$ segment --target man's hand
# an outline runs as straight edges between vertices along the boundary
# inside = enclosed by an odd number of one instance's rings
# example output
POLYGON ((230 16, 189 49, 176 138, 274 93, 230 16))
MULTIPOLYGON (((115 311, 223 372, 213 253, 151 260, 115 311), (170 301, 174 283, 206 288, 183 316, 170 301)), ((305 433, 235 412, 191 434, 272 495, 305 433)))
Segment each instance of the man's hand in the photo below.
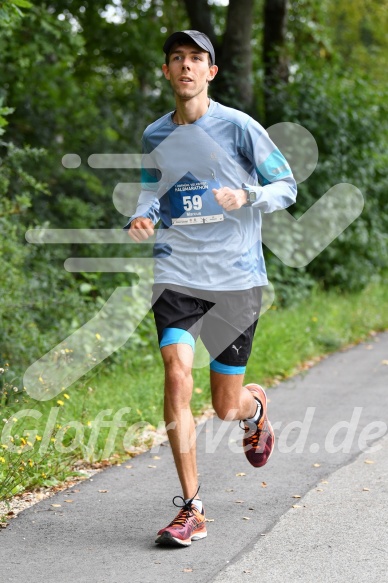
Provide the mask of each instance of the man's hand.
POLYGON ((223 187, 219 189, 213 189, 212 191, 215 196, 216 201, 227 211, 236 210, 240 208, 247 203, 247 194, 245 190, 241 189, 232 190, 228 187, 223 187))
POLYGON ((139 217, 134 219, 131 223, 130 228, 128 231, 129 236, 136 242, 141 242, 147 239, 154 234, 154 224, 149 218, 139 217))

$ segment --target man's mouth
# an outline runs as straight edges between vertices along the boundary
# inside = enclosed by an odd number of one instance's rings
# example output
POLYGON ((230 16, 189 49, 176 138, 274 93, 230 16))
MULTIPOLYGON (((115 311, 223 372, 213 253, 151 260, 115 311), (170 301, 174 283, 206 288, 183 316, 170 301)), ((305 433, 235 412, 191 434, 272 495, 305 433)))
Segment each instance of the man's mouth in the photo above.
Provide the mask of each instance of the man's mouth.
POLYGON ((182 77, 178 80, 181 82, 186 83, 191 83, 192 81, 192 79, 188 77, 182 77))

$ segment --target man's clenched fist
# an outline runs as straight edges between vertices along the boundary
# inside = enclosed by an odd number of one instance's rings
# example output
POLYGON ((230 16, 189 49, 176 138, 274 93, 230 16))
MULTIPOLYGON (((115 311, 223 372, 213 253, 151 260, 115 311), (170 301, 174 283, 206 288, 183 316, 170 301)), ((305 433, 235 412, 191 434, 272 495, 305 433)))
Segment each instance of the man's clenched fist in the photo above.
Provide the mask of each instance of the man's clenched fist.
POLYGON ((234 190, 227 187, 223 187, 219 189, 213 189, 212 191, 215 196, 216 201, 227 211, 236 210, 240 208, 247 203, 247 193, 242 189, 238 189, 234 190))
POLYGON ((149 218, 139 217, 134 219, 131 223, 130 228, 128 231, 129 236, 136 242, 141 242, 147 239, 154 234, 154 224, 149 218))

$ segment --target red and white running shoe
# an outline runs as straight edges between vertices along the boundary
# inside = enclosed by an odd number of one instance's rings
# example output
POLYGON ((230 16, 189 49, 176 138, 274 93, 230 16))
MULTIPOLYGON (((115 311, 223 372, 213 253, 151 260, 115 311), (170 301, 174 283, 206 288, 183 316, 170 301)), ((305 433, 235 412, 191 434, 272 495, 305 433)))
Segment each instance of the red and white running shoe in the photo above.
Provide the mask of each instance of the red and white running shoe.
MULTIPOLYGON (((205 522, 205 512, 200 512, 192 503, 191 499, 187 504, 185 501, 178 514, 169 525, 158 532, 155 542, 159 544, 171 546, 182 546, 186 547, 191 545, 191 541, 199 540, 207 536, 207 532, 205 522)), ((175 499, 181 497, 175 497, 173 503, 175 499)))
POLYGON ((243 440, 244 452, 249 462, 255 467, 262 467, 267 463, 273 451, 275 442, 275 436, 271 425, 267 416, 267 399, 265 391, 260 385, 254 384, 249 384, 245 386, 252 394, 254 398, 260 402, 261 406, 261 414, 259 420, 254 423, 244 420, 245 435, 243 440))

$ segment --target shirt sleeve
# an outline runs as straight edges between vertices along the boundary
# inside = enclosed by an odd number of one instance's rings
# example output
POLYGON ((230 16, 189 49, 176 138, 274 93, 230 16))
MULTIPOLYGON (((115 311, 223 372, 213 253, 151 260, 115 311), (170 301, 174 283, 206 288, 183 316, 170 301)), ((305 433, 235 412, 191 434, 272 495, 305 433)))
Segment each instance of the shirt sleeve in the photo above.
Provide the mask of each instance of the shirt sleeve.
POLYGON ((135 213, 130 217, 123 230, 129 230, 132 221, 136 218, 141 217, 148 218, 152 221, 154 225, 159 221, 159 215, 160 203, 157 194, 160 177, 160 171, 154 167, 147 167, 154 165, 149 161, 152 159, 149 153, 149 149, 146 138, 143 134, 142 143, 141 181, 141 191, 139 196, 135 213))
POLYGON ((242 148, 245 155, 252 163, 255 169, 256 175, 251 177, 249 185, 257 194, 257 201, 251 206, 257 208, 265 213, 270 213, 274 211, 286 208, 295 202, 297 193, 297 186, 290 167, 287 161, 279 150, 270 138, 267 131, 259 124, 254 120, 251 117, 244 131, 242 143, 242 148))

